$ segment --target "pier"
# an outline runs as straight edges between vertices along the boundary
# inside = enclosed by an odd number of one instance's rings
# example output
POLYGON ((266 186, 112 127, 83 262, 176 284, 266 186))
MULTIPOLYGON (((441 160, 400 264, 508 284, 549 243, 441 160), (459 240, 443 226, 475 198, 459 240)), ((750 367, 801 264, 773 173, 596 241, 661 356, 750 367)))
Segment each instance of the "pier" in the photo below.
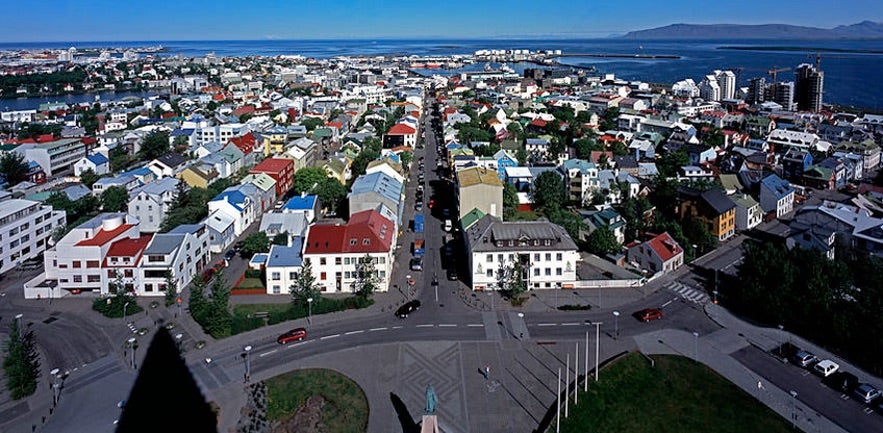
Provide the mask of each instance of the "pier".
POLYGON ((606 58, 626 58, 649 59, 680 59, 681 55, 661 54, 628 54, 606 53, 568 53, 547 57, 583 57, 606 58))

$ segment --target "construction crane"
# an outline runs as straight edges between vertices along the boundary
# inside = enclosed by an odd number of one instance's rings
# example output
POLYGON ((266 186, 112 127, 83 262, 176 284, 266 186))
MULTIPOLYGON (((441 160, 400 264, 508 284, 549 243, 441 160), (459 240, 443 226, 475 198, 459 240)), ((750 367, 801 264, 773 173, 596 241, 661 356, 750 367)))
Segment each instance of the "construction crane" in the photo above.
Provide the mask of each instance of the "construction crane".
POLYGON ((775 85, 777 82, 777 74, 780 72, 784 72, 789 71, 792 69, 790 68, 776 68, 774 65, 773 69, 767 71, 767 73, 771 76, 772 80, 772 84, 775 85))

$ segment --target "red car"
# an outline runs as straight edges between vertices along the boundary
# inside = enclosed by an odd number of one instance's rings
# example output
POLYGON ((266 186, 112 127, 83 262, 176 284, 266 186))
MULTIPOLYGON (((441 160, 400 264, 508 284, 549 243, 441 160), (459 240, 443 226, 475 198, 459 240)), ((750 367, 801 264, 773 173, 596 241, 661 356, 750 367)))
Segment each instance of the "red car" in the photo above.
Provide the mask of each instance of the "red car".
POLYGON ((296 328, 285 333, 281 335, 277 339, 277 343, 283 345, 293 341, 300 341, 306 338, 307 336, 306 330, 303 328, 296 328))
POLYGON ((659 309, 652 308, 648 308, 637 312, 633 315, 640 320, 646 322, 653 320, 661 319, 663 315, 659 309))
POLYGON ((434 199, 430 199, 428 205, 429 208, 432 209, 434 205, 434 199))

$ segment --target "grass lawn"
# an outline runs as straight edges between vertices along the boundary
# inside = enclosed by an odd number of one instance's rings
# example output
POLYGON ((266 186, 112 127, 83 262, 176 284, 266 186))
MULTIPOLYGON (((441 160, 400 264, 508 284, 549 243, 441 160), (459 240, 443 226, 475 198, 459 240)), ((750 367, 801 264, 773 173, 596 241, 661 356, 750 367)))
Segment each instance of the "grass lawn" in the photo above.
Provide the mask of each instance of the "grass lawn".
POLYGON ((632 353, 602 370, 600 383, 590 382, 588 393, 581 393, 578 406, 571 405, 569 418, 561 420, 561 432, 628 433, 692 433, 791 432, 790 426, 784 419, 712 370, 687 358, 676 356, 654 356, 655 368, 639 353, 632 353))
MULTIPOLYGON (((264 326, 265 319, 252 317, 257 312, 265 312, 269 314, 265 322, 270 325, 307 317, 310 313, 307 305, 287 303, 274 303, 272 304, 239 304, 233 306, 232 333, 234 335, 264 326)), ((356 296, 350 296, 345 298, 333 298, 319 297, 312 303, 312 316, 350 309, 365 308, 371 306, 374 301, 356 296)))
POLYGON ((236 287, 240 288, 265 288, 263 283, 260 278, 244 278, 242 282, 236 287))
POLYGON ((308 369, 290 372, 265 381, 268 391, 267 418, 271 423, 284 420, 292 415, 311 395, 319 394, 327 401, 322 410, 322 421, 328 426, 327 432, 363 432, 367 430, 368 416, 368 404, 366 396, 360 387, 349 378, 331 370, 319 369, 308 369))

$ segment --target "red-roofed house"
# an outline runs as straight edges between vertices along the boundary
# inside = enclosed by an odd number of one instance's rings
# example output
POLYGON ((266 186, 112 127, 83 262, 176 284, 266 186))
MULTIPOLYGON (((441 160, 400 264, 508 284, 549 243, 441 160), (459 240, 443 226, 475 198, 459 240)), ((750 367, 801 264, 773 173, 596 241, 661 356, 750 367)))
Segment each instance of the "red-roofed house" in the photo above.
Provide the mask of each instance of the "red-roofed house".
POLYGON ((249 155, 257 149, 262 149, 262 146, 258 144, 257 137, 251 132, 249 132, 244 135, 237 137, 231 137, 228 142, 233 144, 242 151, 244 155, 249 155))
POLYGON ((649 275, 655 274, 661 272, 665 273, 674 271, 683 265, 684 257, 684 252, 682 247, 666 232, 658 235, 649 234, 650 236, 644 243, 634 242, 627 245, 628 253, 628 261, 643 270, 647 270, 649 275))
POLYGON ((412 148, 416 147, 416 141, 417 133, 416 129, 404 123, 398 123, 391 127, 384 138, 384 147, 394 147, 399 144, 408 146, 412 148), (390 145, 385 145, 390 142, 390 145))
POLYGON ((276 181, 276 197, 283 197, 291 188, 293 184, 294 168, 294 160, 286 158, 267 158, 250 170, 249 173, 254 174, 264 173, 268 175, 276 181))
MULTIPOLYGON (((137 238, 123 238, 112 243, 102 263, 104 283, 102 287, 109 287, 112 283, 114 287, 120 281, 127 291, 135 291, 137 295, 144 295, 144 293, 138 293, 141 286, 137 280, 141 273, 138 267, 142 255, 152 239, 153 235, 144 235, 137 238)), ((151 285, 149 292, 154 292, 158 290, 151 285)))
POLYGON ((116 242, 127 239, 137 239, 141 237, 137 218, 125 213, 103 213, 73 229, 59 241, 55 246, 44 253, 45 275, 46 280, 56 280, 58 292, 54 296, 62 297, 64 291, 75 293, 84 291, 105 292, 101 289, 106 287, 106 273, 102 273, 102 264, 108 252, 116 242))
POLYGON ((322 292, 357 292, 360 288, 360 274, 365 257, 371 257, 377 281, 375 291, 388 291, 392 267, 392 247, 395 243, 396 228, 394 223, 373 209, 354 213, 346 225, 332 224, 317 224, 310 227, 304 243, 304 260, 310 262, 316 281, 322 288, 322 292))

